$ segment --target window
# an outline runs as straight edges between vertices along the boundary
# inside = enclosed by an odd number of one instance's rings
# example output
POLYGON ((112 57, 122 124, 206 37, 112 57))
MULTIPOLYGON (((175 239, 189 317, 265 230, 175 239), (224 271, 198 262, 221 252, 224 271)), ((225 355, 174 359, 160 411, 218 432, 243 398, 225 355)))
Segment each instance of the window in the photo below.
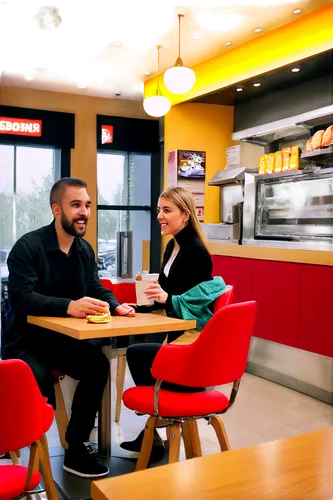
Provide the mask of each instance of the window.
POLYGON ((26 233, 50 223, 52 219, 52 215, 49 204, 49 193, 54 182, 60 178, 60 167, 55 160, 55 149, 51 148, 32 147, 0 144, 0 253, 1 279, 7 279, 8 271, 6 264, 8 254, 16 240, 26 233))
POLYGON ((142 240, 150 240, 151 194, 151 159, 149 154, 115 153, 98 153, 97 162, 98 210, 98 268, 100 276, 108 277, 117 276, 118 257, 117 248, 117 238, 122 231, 132 232, 131 246, 128 250, 128 259, 122 263, 122 272, 130 277, 136 272, 142 270, 142 240))

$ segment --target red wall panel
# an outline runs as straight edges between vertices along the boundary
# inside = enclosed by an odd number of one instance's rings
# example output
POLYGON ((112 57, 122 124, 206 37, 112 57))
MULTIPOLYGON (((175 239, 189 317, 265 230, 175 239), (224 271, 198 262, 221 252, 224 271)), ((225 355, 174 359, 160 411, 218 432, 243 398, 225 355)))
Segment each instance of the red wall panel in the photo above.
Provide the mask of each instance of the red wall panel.
POLYGON ((254 260, 241 258, 230 257, 229 261, 228 284, 233 285, 234 291, 233 302, 237 303, 246 301, 253 300, 253 282, 254 260))
POLYGON ((258 337, 323 355, 333 357, 333 267, 271 261, 258 260, 220 256, 212 256, 213 262, 213 275, 221 275, 226 283, 234 286, 234 302, 256 300, 258 304, 258 311, 254 331, 254 335, 258 337))
POLYGON ((333 268, 328 266, 302 265, 301 311, 300 316, 300 338, 299 347, 302 349, 331 357, 333 357, 333 268))
POLYGON ((226 284, 230 284, 229 281, 229 263, 230 257, 212 255, 213 267, 213 276, 221 276, 224 280, 226 284))
POLYGON ((297 264, 280 262, 254 260, 253 283, 253 298, 258 302, 258 311, 254 331, 254 335, 258 337, 294 347, 298 347, 299 339, 300 290, 301 288, 301 265, 297 264))

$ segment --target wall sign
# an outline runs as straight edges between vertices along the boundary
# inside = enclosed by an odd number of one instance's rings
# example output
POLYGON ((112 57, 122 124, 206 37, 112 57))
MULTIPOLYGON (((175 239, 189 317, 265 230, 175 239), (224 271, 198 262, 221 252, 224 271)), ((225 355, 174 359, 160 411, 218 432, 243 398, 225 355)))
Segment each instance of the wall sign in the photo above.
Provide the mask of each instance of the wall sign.
POLYGON ((4 117, 0 116, 0 133, 13 135, 26 136, 41 137, 42 133, 42 120, 33 120, 22 118, 14 118, 4 117))
POLYGON ((101 143, 104 144, 111 144, 113 141, 113 126, 111 125, 102 125, 101 130, 101 143))
POLYGON ((122 151, 136 153, 159 153, 160 149, 159 120, 128 118, 104 115, 97 115, 96 124, 96 137, 97 149, 101 151, 122 151))
POLYGON ((191 192, 194 196, 197 210, 197 215, 200 222, 204 222, 204 194, 205 184, 206 162, 206 152, 202 151, 184 150, 176 150, 168 153, 168 187, 174 187, 179 186, 191 192))
POLYGON ((241 166, 240 165, 241 159, 241 150, 240 145, 235 145, 237 146, 233 146, 226 148, 227 163, 226 168, 228 169, 241 166))

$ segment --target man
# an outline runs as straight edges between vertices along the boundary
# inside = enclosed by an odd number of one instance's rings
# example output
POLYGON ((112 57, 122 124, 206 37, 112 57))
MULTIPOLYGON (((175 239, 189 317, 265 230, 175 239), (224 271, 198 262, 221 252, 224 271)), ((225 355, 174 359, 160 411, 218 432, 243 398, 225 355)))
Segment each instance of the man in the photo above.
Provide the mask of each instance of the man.
POLYGON ((108 468, 95 460, 88 451, 84 444, 89 438, 101 400, 109 371, 109 362, 100 349, 88 341, 82 341, 48 330, 27 323, 27 315, 60 316, 70 316, 83 319, 88 314, 105 313, 110 308, 111 314, 134 316, 134 309, 126 304, 120 305, 113 294, 102 286, 97 274, 94 252, 88 242, 83 239, 91 209, 91 204, 85 181, 73 178, 63 178, 52 186, 50 194, 50 204, 54 219, 51 224, 26 234, 16 242, 8 258, 9 280, 8 288, 9 296, 9 309, 6 316, 6 324, 4 354, 6 358, 18 358, 27 362, 33 371, 42 393, 55 408, 55 399, 53 370, 61 371, 79 381, 73 400, 71 417, 66 434, 68 448, 65 452, 64 465, 65 470, 82 477, 99 477, 108 474, 108 468))

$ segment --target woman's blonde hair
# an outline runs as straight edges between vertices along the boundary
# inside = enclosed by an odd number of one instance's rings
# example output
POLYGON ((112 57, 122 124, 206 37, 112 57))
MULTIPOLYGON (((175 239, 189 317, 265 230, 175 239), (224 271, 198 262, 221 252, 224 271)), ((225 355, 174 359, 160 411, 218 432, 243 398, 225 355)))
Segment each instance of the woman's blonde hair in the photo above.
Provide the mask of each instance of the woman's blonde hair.
POLYGON ((181 187, 174 187, 172 188, 168 188, 160 194, 160 198, 164 197, 168 199, 175 204, 178 208, 183 213, 187 211, 189 214, 189 219, 188 223, 192 226, 200 240, 208 251, 207 240, 202 230, 196 211, 196 206, 194 197, 191 192, 181 187))

